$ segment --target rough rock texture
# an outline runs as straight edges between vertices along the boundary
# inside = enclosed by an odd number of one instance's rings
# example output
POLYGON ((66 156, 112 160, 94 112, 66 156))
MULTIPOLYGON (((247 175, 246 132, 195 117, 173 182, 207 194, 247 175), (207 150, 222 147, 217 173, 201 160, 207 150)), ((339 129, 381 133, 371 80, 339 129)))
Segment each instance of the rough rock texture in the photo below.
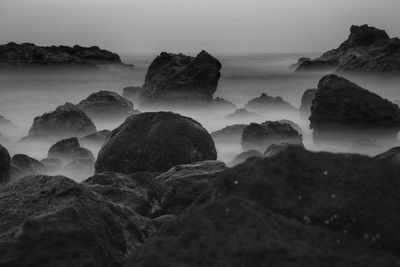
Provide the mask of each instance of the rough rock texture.
POLYGON ((47 171, 45 167, 42 163, 35 159, 23 154, 14 154, 11 160, 11 164, 12 166, 18 168, 18 173, 12 172, 10 176, 11 181, 14 181, 28 175, 33 175, 46 174, 47 171))
POLYGON ((96 163, 96 173, 107 171, 111 171, 128 174, 140 171, 161 172, 169 170, 172 166, 207 160, 215 160, 217 155, 214 143, 210 135, 199 123, 192 119, 170 112, 149 112, 132 116, 126 119, 124 123, 114 130, 113 130, 100 150, 96 163))
POLYGON ((276 121, 280 123, 284 123, 288 124, 294 128, 299 134, 303 134, 303 132, 300 126, 292 121, 284 119, 285 120, 282 120, 276 121))
POLYGON ((236 125, 231 125, 223 128, 223 129, 216 131, 212 132, 211 135, 214 141, 217 142, 229 142, 238 143, 241 141, 242 135, 244 128, 248 125, 244 124, 234 124, 236 125))
POLYGON ((280 112, 294 112, 298 110, 288 102, 284 100, 280 97, 273 97, 269 96, 265 93, 262 93, 260 97, 255 98, 249 101, 245 106, 246 109, 251 111, 255 111, 259 113, 266 112, 271 112, 275 111, 280 112))
POLYGON ((229 163, 228 164, 229 167, 235 166, 246 161, 248 159, 254 157, 263 157, 263 154, 260 152, 256 150, 250 150, 243 152, 238 155, 229 163))
POLYGON ((182 54, 171 54, 163 52, 152 62, 147 72, 140 97, 143 101, 148 103, 161 102, 175 102, 196 100, 203 100, 207 101, 211 100, 213 95, 216 90, 220 76, 221 65, 219 61, 203 50, 195 57, 186 56, 182 54))
POLYGON ((0 183, 7 181, 9 172, 11 159, 9 153, 6 148, 4 148, 1 144, 0 147, 0 183))
POLYGON ((125 118, 132 114, 133 114, 134 109, 132 102, 121 96, 115 92, 107 91, 100 91, 92 94, 84 100, 77 104, 76 106, 87 114, 91 119, 96 120, 107 120, 114 119, 125 118))
POLYGON ((147 199, 146 191, 141 188, 135 180, 125 175, 117 173, 109 172, 102 173, 96 174, 81 183, 90 186, 91 189, 101 194, 111 200, 112 202, 126 206, 130 208, 136 212, 144 215, 147 211, 149 207, 147 199))
POLYGON ((257 120, 261 119, 261 116, 254 112, 251 112, 243 108, 235 110, 233 113, 227 115, 225 118, 227 120, 247 120, 245 121, 257 120))
POLYGON ((310 123, 310 128, 317 131, 321 129, 336 129, 340 128, 359 129, 393 129, 397 131, 400 129, 400 108, 396 105, 389 101, 352 83, 344 78, 334 75, 327 75, 321 79, 318 85, 318 90, 314 98, 311 110, 310 123))
POLYGON ((5 45, 0 45, 0 68, 5 69, 19 69, 51 67, 68 67, 93 69, 97 69, 97 65, 109 64, 125 66, 118 55, 107 50, 103 50, 96 46, 88 47, 83 47, 76 45, 74 47, 62 46, 57 46, 43 47, 28 43, 19 44, 13 43, 9 43, 5 45))
POLYGON ((123 88, 123 92, 122 96, 126 98, 135 103, 137 103, 139 100, 140 94, 142 90, 142 87, 138 86, 131 86, 123 88))
POLYGON ((317 89, 307 89, 304 93, 301 99, 301 103, 300 110, 301 115, 305 116, 309 116, 311 113, 312 102, 314 98, 316 93, 317 93, 317 89))
POLYGON ((67 103, 63 105, 58 107, 55 111, 44 114, 35 118, 32 126, 29 131, 30 136, 42 135, 57 138, 62 138, 74 136, 78 136, 79 137, 87 135, 91 133, 96 132, 96 128, 92 121, 84 112, 79 109, 74 105, 70 103, 67 103))
POLYGON ((393 164, 400 166, 400 147, 394 147, 385 152, 375 156, 376 159, 382 160, 387 162, 393 164))
POLYGON ((133 253, 146 239, 148 234, 153 228, 149 220, 140 216, 125 206, 117 205, 91 190, 86 186, 76 183, 70 179, 60 176, 29 176, 13 184, 0 188, 0 215, 2 219, 0 223, 0 266, 75 266, 79 267, 90 266, 122 266, 126 257, 133 253))
POLYGON ((297 71, 332 69, 344 72, 362 72, 385 73, 400 73, 400 39, 396 38, 390 39, 385 31, 367 25, 357 26, 353 25, 350 29, 350 35, 348 39, 341 44, 339 48, 331 50, 325 53, 320 57, 314 60, 306 60, 297 67, 297 71))
POLYGON ((268 147, 265 151, 263 155, 263 157, 267 158, 272 157, 279 154, 287 151, 291 149, 305 149, 303 144, 293 144, 284 143, 280 144, 274 144, 268 147))
POLYGON ((83 137, 79 138, 79 143, 83 144, 99 145, 103 144, 107 137, 111 132, 112 131, 106 130, 103 130, 96 132, 83 137))
POLYGON ((244 150, 256 150, 260 152, 264 152, 266 148, 273 144, 289 143, 294 144, 302 144, 302 137, 300 133, 296 130, 288 123, 283 123, 275 121, 267 121, 260 124, 252 123, 245 128, 243 132, 241 143, 244 150))
POLYGON ((77 138, 74 137, 70 138, 61 140, 55 144, 51 147, 50 148, 48 152, 48 158, 54 158, 69 162, 76 159, 90 159, 94 162, 94 157, 93 155, 88 149, 81 147, 79 142, 77 138))
POLYGON ((218 173, 226 169, 226 165, 220 161, 206 161, 189 164, 176 166, 157 177, 156 177, 148 189, 148 195, 151 207, 151 211, 150 213, 153 217, 165 214, 179 214, 195 200, 209 185, 218 173))

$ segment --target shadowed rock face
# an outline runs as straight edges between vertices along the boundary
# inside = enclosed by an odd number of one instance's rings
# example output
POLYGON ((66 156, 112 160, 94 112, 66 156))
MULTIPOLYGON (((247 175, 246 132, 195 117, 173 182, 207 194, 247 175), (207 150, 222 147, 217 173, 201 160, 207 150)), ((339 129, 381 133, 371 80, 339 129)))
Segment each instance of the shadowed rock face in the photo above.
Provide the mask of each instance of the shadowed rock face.
POLYGON ((143 103, 150 104, 157 102, 177 102, 189 100, 192 101, 207 101, 211 100, 213 95, 216 90, 220 76, 221 65, 219 61, 203 50, 195 57, 191 57, 180 54, 170 54, 163 52, 154 60, 150 66, 146 75, 145 83, 140 94, 143 103))
POLYGON ((127 174, 142 171, 160 172, 169 170, 172 166, 207 160, 215 160, 217 156, 214 143, 208 132, 197 122, 190 118, 186 117, 170 112, 149 112, 132 116, 126 119, 124 123, 111 132, 99 153, 96 163, 96 173, 107 171, 112 171, 127 174))
POLYGON ((314 98, 317 91, 317 89, 307 89, 304 93, 301 99, 301 101, 300 112, 302 116, 309 116, 311 113, 312 102, 314 98))
POLYGON ((339 48, 331 50, 325 53, 320 57, 314 60, 305 60, 298 66, 297 71, 321 70, 330 69, 346 72, 362 72, 385 73, 400 73, 400 39, 396 38, 390 39, 385 31, 367 25, 357 26, 353 25, 350 30, 350 35, 348 39, 341 44, 339 48))
POLYGON ((8 151, 7 150, 7 149, 0 145, 0 183, 3 182, 7 181, 10 167, 10 163, 11 159, 8 151))
POLYGON ((131 86, 123 88, 123 97, 124 97, 135 103, 136 103, 139 101, 139 97, 142 89, 142 87, 138 86, 131 86))
POLYGON ((245 107, 248 110, 259 112, 278 111, 283 111, 290 112, 297 111, 297 109, 287 102, 280 97, 271 97, 264 93, 262 93, 260 97, 253 99, 246 104, 245 107))
POLYGON ((93 162, 94 158, 94 157, 92 153, 87 149, 80 146, 78 139, 75 137, 71 137, 73 138, 64 139, 58 142, 51 147, 50 148, 48 154, 48 158, 57 158, 63 161, 69 161, 80 158, 87 158, 92 160, 93 162))
POLYGON ((44 165, 40 162, 39 161, 28 156, 23 154, 14 154, 11 160, 11 163, 12 167, 17 168, 19 172, 13 173, 11 173, 10 176, 11 181, 14 181, 28 175, 33 175, 46 174, 46 169, 44 165))
POLYGON ((100 91, 93 94, 78 104, 76 106, 87 114, 91 119, 98 120, 106 120, 123 118, 127 117, 133 113, 133 104, 128 100, 118 94, 114 92, 108 91, 100 91))
POLYGON ((116 204, 104 198, 87 187, 62 176, 29 176, 13 184, 0 188, 0 215, 3 219, 0 223, 0 266, 96 266, 122 266, 126 257, 133 253, 142 242, 146 239, 148 234, 153 228, 149 220, 140 216, 130 209, 116 204))
POLYGON ((389 163, 394 164, 400 166, 400 147, 395 147, 393 148, 392 148, 387 151, 376 156, 374 157, 377 159, 385 161, 389 163))
POLYGON ((70 103, 65 104, 56 108, 56 110, 42 115, 35 118, 32 126, 29 131, 29 135, 32 136, 40 135, 52 137, 59 139, 67 137, 77 136, 79 137, 87 135, 91 133, 96 132, 96 128, 91 119, 82 111, 74 105, 70 103))
POLYGON ((260 124, 252 123, 245 128, 243 132, 241 143, 244 150, 256 150, 260 152, 264 152, 266 148, 273 144, 289 143, 294 144, 302 144, 302 135, 289 124, 282 122, 277 122, 267 121, 260 124))
POLYGON ((327 75, 320 80, 317 91, 314 98, 311 110, 310 123, 310 128, 318 131, 320 129, 335 129, 339 128, 356 129, 393 129, 398 131, 400 128, 400 108, 396 105, 389 101, 352 83, 344 78, 334 75, 327 75))

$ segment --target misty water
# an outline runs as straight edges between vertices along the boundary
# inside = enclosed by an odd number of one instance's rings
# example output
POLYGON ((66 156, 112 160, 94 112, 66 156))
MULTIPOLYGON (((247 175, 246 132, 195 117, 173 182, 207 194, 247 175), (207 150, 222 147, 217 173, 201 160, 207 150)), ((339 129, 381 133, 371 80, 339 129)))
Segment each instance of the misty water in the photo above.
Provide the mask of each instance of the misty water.
MULTIPOLYGON (((12 121, 17 128, 10 132, 5 136, 13 142, 3 145, 9 150, 10 154, 23 153, 40 160, 46 157, 50 144, 18 144, 18 140, 27 135, 33 121, 34 117, 53 110, 66 102, 77 103, 92 93, 102 90, 109 90, 122 94, 122 88, 129 86, 139 86, 143 84, 147 68, 156 55, 152 54, 120 54, 123 62, 135 65, 135 70, 128 72, 120 72, 103 71, 95 74, 91 73, 71 73, 67 72, 56 75, 46 73, 34 74, 0 74, 0 114, 12 121)), ((305 90, 311 88, 316 88, 319 80, 325 73, 296 73, 288 67, 302 57, 315 57, 320 54, 291 53, 287 54, 214 54, 222 63, 222 76, 217 90, 214 96, 223 98, 235 104, 241 109, 248 101, 265 93, 271 96, 280 96, 296 107, 300 106, 301 97, 305 90)), ((335 152, 354 152, 372 154, 385 151, 389 147, 396 144, 390 144, 369 150, 365 149, 359 149, 355 146, 338 147, 333 144, 314 144, 308 120, 298 115, 269 112, 253 122, 262 122, 268 120, 275 120, 288 119, 298 124, 303 130, 303 141, 306 148, 312 150, 327 150, 335 152)), ((400 99, 400 80, 386 77, 354 76, 346 76, 353 82, 390 100, 400 99)), ((184 115, 192 117, 198 121, 210 132, 214 131, 235 123, 249 123, 253 121, 228 121, 224 119, 228 112, 216 112, 193 110, 174 110, 184 115)), ((217 144, 218 155, 219 159, 227 163, 235 156, 242 151, 240 144, 217 144)), ((94 121, 98 130, 107 129, 111 130, 118 126, 123 121, 101 122, 94 121)), ((88 147, 96 157, 100 147, 88 147)), ((144 109, 134 102, 135 108, 144 111, 149 111, 144 109)), ((85 177, 71 177, 80 180, 85 177)))

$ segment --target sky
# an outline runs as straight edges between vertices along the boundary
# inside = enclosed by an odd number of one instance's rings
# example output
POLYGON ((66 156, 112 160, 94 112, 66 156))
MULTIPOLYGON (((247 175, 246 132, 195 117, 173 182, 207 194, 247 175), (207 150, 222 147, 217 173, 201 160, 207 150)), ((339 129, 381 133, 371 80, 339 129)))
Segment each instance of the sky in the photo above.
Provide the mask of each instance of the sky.
POLYGON ((0 43, 17 42, 30 42, 39 45, 71 45, 78 44, 86 46, 96 45, 117 52, 156 53, 161 51, 194 53, 203 49, 216 53, 257 53, 280 52, 321 52, 336 47, 347 38, 350 26, 354 24, 366 24, 385 29, 391 37, 400 36, 400 0, 0 0, 0 43))

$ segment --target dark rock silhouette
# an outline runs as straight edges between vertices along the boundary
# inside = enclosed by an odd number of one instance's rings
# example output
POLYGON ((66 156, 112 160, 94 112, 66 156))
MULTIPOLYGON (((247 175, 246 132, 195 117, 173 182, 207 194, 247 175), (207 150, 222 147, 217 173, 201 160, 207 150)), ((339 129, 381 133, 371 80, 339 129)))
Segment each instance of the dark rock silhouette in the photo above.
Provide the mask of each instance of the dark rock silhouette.
POLYGON ((9 69, 14 70, 44 68, 53 68, 57 67, 68 68, 77 68, 82 69, 97 70, 99 65, 116 65, 125 67, 129 65, 122 64, 120 57, 116 54, 106 50, 103 50, 96 46, 88 47, 83 47, 76 45, 74 47, 62 46, 51 46, 47 47, 39 46, 29 43, 18 44, 14 43, 9 43, 5 45, 0 45, 0 69, 9 69))
POLYGON ((288 102, 284 100, 280 97, 273 97, 269 96, 265 93, 262 93, 260 97, 255 98, 249 101, 245 106, 246 109, 251 111, 255 111, 259 113, 267 112, 272 111, 295 112, 298 110, 288 102))
POLYGON ((283 143, 300 144, 302 143, 302 137, 300 133, 296 130, 288 123, 275 122, 271 121, 267 121, 260 124, 252 123, 245 128, 243 132, 241 143, 244 150, 256 150, 260 152, 264 152, 270 145, 283 143))
POLYGON ((263 157, 263 154, 260 152, 256 150, 249 150, 244 152, 243 152, 236 156, 232 161, 228 163, 228 166, 231 167, 235 166, 246 161, 247 159, 255 157, 263 157))
POLYGON ((10 164, 11 160, 8 150, 1 145, 0 146, 0 184, 1 182, 5 182, 8 180, 8 176, 10 168, 10 164))
POLYGON ((385 152, 375 156, 376 159, 382 160, 387 162, 393 164, 400 166, 400 147, 394 147, 385 152))
POLYGON ((83 100, 75 106, 80 109, 86 113, 92 120, 105 120, 125 118, 133 114, 134 108, 133 104, 125 98, 114 92, 108 91, 100 91, 92 94, 84 100, 83 100))
POLYGON ((203 50, 195 57, 186 56, 182 54, 171 54, 163 52, 152 62, 147 72, 140 96, 143 102, 147 104, 153 104, 157 102, 170 102, 193 101, 210 101, 217 87, 220 76, 221 65, 219 61, 203 50))
POLYGON ((304 93, 301 99, 301 104, 300 109, 299 109, 302 116, 308 117, 311 113, 312 102, 314 98, 317 91, 317 89, 307 89, 304 93))
POLYGON ((390 39, 385 31, 367 25, 357 26, 353 25, 350 29, 350 35, 348 39, 341 44, 339 48, 331 50, 325 53, 320 57, 314 60, 306 60, 301 63, 296 71, 322 70, 327 69, 331 69, 343 72, 362 72, 385 73, 399 73, 400 69, 400 39, 396 38, 390 39))
POLYGON ((17 172, 11 172, 10 175, 10 179, 11 181, 15 181, 25 176, 31 175, 35 175, 46 174, 47 172, 46 168, 45 167, 42 163, 35 159, 23 154, 14 154, 11 160, 11 166, 18 170, 17 172))
POLYGON ((149 112, 132 116, 126 119, 124 123, 111 132, 99 153, 96 163, 96 173, 107 171, 111 171, 128 174, 140 171, 162 172, 168 170, 172 167, 178 165, 207 160, 215 160, 217 156, 214 143, 210 135, 199 123, 192 119, 170 112, 149 112))
POLYGON ((234 124, 236 125, 232 125, 224 127, 223 129, 212 132, 211 135, 214 141, 217 142, 239 143, 240 143, 242 136, 242 135, 244 128, 248 125, 244 124, 234 124))
POLYGON ((79 137, 87 135, 96 132, 96 128, 91 119, 82 111, 74 105, 70 103, 65 104, 56 108, 56 110, 42 115, 35 118, 32 126, 29 131, 29 136, 35 136, 40 135, 47 136, 59 139, 67 137, 77 136, 79 137))
POLYGON ((77 138, 74 137, 70 138, 61 140, 55 144, 51 147, 50 148, 48 152, 48 158, 54 158, 59 159, 63 161, 71 161, 77 159, 85 159, 85 158, 89 159, 94 160, 94 157, 92 153, 88 149, 81 147, 79 142, 77 138))
POLYGON ((149 187, 148 192, 149 201, 151 206, 151 215, 156 217, 165 214, 179 214, 195 200, 209 185, 218 173, 226 169, 226 165, 220 161, 203 161, 205 162, 200 162, 176 166, 166 172, 155 178, 149 187))
POLYGON ((111 202, 92 190, 87 186, 79 184, 65 177, 59 176, 28 176, 13 184, 0 188, 0 215, 2 219, 0 226, 0 257, 2 266, 34 266, 38 264, 42 266, 122 266, 127 256, 131 255, 147 238, 149 232, 153 230, 150 220, 140 216, 131 209, 111 202))
POLYGON ((243 108, 235 110, 233 113, 227 115, 225 118, 227 120, 247 120, 245 121, 257 120, 261 119, 261 116, 254 112, 251 112, 244 108, 243 108))

